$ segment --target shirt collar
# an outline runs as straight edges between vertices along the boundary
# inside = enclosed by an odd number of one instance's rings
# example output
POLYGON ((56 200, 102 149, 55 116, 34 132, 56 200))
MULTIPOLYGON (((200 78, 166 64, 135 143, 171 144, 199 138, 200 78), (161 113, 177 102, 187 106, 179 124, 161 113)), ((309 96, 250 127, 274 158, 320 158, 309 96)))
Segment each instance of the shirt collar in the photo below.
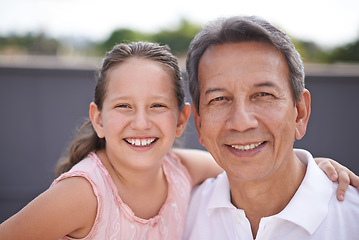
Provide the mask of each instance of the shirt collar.
POLYGON ((208 215, 214 210, 218 208, 223 208, 236 209, 236 207, 231 203, 230 188, 228 178, 225 172, 224 172, 219 175, 218 175, 216 180, 216 184, 212 193, 209 200, 206 211, 208 215))
MULTIPOLYGON (((285 208, 285 209, 276 215, 268 217, 269 218, 274 217, 283 219, 294 223, 302 227, 312 235, 325 218, 328 212, 328 205, 332 193, 330 181, 323 171, 316 164, 312 156, 308 151, 298 149, 294 149, 295 153, 301 162, 302 161, 307 167, 306 174, 300 186, 290 202, 285 208)), ((237 209, 231 202, 229 181, 225 172, 217 176, 217 181, 208 203, 206 211, 208 215, 216 209, 220 208, 237 209)))
POLYGON ((295 153, 300 160, 307 166, 306 174, 300 186, 291 200, 284 210, 275 216, 276 217, 290 221, 302 227, 312 235, 325 218, 328 212, 328 206, 332 193, 332 187, 331 182, 322 170, 318 167, 310 153, 304 150, 295 149, 295 153))

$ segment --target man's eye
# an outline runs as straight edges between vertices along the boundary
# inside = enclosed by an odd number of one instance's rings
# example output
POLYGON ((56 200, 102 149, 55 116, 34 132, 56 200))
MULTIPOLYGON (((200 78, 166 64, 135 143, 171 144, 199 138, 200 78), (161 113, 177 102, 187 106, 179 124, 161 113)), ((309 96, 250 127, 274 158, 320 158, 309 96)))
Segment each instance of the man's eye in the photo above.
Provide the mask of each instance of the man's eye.
POLYGON ((257 94, 257 96, 261 97, 270 96, 274 96, 270 93, 265 92, 261 92, 257 94))
POLYGON ((221 101, 226 99, 223 97, 218 97, 213 100, 217 101, 221 101))
POLYGON ((225 97, 220 96, 222 97, 217 97, 210 100, 209 103, 219 102, 227 100, 227 98, 225 97))

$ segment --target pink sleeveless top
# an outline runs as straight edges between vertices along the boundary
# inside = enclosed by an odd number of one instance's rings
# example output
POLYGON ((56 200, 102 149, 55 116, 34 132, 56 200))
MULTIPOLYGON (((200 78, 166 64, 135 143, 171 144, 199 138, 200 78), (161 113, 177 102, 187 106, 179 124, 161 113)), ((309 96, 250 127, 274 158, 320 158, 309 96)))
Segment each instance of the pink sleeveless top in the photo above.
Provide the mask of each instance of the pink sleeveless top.
MULTIPOLYGON (((94 224, 90 232, 84 239, 96 239, 100 240, 123 239, 134 239, 138 240, 143 239, 152 239, 156 240, 165 239, 181 239, 183 234, 188 204, 192 187, 192 181, 187 170, 182 164, 177 156, 172 153, 167 154, 164 159, 163 166, 164 172, 168 182, 168 191, 167 198, 158 215, 150 219, 143 219, 135 216, 133 212, 121 199, 118 193, 118 190, 108 172, 98 157, 95 153, 90 153, 88 157, 76 164, 70 171, 63 174, 53 182, 53 185, 66 178, 77 176, 86 178, 90 183, 97 198, 98 203, 97 214, 94 224)), ((73 238, 65 237, 61 239, 71 239, 73 238)))

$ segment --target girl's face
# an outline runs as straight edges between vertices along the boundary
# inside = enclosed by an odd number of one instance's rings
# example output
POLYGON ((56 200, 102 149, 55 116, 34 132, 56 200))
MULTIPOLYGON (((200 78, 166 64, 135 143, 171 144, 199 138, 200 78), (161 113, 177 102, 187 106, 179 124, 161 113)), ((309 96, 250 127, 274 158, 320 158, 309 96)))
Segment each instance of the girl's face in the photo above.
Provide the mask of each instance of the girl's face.
POLYGON ((105 138, 106 142, 106 152, 109 159, 113 159, 124 167, 139 168, 145 169, 161 164, 161 160, 170 149, 176 137, 181 135, 190 114, 189 105, 185 106, 182 112, 179 110, 172 77, 164 68, 161 64, 151 60, 133 57, 118 65, 113 67, 107 72, 107 89, 101 112, 93 102, 90 107, 90 116, 95 130, 100 138, 105 138))

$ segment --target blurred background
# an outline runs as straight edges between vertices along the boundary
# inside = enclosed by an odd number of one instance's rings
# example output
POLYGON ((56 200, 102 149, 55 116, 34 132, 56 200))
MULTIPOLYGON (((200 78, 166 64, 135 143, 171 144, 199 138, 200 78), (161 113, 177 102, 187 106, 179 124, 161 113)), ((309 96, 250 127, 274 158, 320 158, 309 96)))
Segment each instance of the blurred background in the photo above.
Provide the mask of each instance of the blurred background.
MULTIPOLYGON (((355 155, 357 136, 359 132, 359 13, 359 0, 326 0, 290 2, 284 0, 258 1, 225 0, 210 2, 202 0, 194 1, 186 0, 176 1, 154 0, 150 1, 86 0, 0 0, 0 102, 1 106, 0 129, 1 134, 0 149, 2 156, 0 162, 0 223, 14 214, 40 193, 49 187, 54 178, 54 169, 59 157, 64 153, 76 130, 88 115, 88 106, 92 100, 95 83, 95 72, 100 65, 102 57, 117 43, 129 41, 151 41, 169 45, 177 57, 183 70, 188 44, 203 24, 218 17, 237 15, 256 15, 261 16, 289 34, 304 59, 306 72, 306 84, 312 95, 312 113, 307 134, 302 140, 295 143, 295 147, 308 149, 315 156, 324 156, 333 158, 359 174, 359 156, 355 155)), ((185 147, 203 149, 198 142, 192 117, 181 141, 185 147)))

